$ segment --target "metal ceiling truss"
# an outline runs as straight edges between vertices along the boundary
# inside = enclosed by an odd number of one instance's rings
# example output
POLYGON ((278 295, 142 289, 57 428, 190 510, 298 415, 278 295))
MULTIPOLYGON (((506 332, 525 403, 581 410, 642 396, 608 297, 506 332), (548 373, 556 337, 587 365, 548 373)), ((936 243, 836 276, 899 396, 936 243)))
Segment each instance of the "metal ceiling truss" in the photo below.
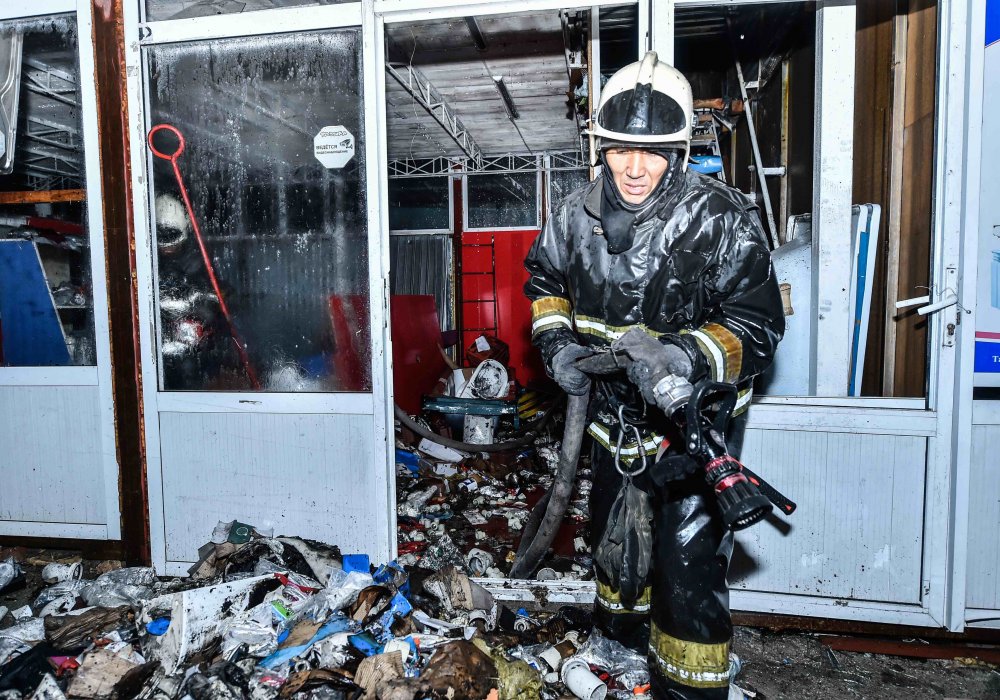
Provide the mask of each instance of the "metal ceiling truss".
POLYGON ((25 68, 23 72, 24 88, 51 99, 73 107, 77 107, 77 85, 72 74, 36 60, 25 58, 24 62, 25 68))
POLYGON ((74 127, 43 118, 27 114, 25 128, 19 135, 24 138, 52 147, 66 150, 79 155, 81 151, 81 144, 78 130, 74 127))
POLYGON ((575 151, 539 154, 506 154, 495 156, 484 156, 479 163, 463 157, 440 157, 421 159, 394 159, 389 161, 388 167, 389 177, 395 179, 403 178, 456 175, 461 174, 510 173, 586 169, 589 165, 581 154, 575 151))
POLYGON ((408 64, 395 64, 386 63, 386 70, 442 127, 472 161, 478 163, 483 159, 481 149, 452 108, 423 74, 419 70, 408 64))
POLYGON ((465 159, 450 157, 440 156, 435 158, 415 159, 391 159, 388 164, 388 174, 390 178, 422 177, 451 175, 463 169, 461 162, 465 159))
POLYGON ((586 169, 591 166, 584 154, 579 151, 568 151, 566 152, 557 152, 547 154, 549 161, 546 170, 563 170, 586 169))

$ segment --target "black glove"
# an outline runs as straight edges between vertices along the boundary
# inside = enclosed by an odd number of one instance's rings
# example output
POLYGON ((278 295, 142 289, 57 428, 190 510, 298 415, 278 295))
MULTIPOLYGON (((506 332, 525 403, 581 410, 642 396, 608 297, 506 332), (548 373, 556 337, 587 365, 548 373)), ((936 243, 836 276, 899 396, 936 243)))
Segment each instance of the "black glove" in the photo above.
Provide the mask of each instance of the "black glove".
POLYGON ((612 351, 627 356, 631 361, 627 367, 628 377, 640 390, 647 403, 657 405, 657 398, 653 389, 666 375, 675 375, 690 380, 693 370, 692 362, 685 351, 672 343, 665 344, 638 328, 632 328, 612 344, 612 351))
POLYGON ((579 396, 586 394, 590 387, 590 378, 575 366, 576 361, 594 354, 593 350, 575 343, 569 343, 558 351, 552 358, 551 363, 552 377, 563 390, 568 394, 579 396))

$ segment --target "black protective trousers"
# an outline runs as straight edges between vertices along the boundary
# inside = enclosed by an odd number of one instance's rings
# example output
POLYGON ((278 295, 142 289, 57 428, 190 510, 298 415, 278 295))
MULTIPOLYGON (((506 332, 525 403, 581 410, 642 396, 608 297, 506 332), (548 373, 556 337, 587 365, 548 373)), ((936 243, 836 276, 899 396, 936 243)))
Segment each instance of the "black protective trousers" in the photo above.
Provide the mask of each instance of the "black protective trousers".
MULTIPOLYGON (((727 576, 734 536, 724 525, 713 491, 700 474, 660 489, 651 483, 647 472, 634 480, 635 485, 651 494, 654 512, 652 565, 649 586, 637 602, 627 608, 601 568, 596 571, 598 589, 594 615, 595 626, 607 636, 648 655, 652 699, 657 700, 726 700, 729 692, 729 651, 732 635, 727 576)), ((623 479, 614 466, 614 454, 594 441, 591 453, 593 482, 590 498, 592 550, 596 549, 623 479)))

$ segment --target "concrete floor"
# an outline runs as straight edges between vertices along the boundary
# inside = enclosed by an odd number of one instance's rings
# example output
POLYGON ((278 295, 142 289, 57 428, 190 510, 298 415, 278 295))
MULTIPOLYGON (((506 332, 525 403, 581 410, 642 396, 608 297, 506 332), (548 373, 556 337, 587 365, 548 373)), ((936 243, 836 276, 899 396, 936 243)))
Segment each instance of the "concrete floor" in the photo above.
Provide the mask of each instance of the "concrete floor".
POLYGON ((750 628, 737 628, 733 648, 744 663, 739 681, 743 687, 757 691, 768 700, 821 700, 845 698, 861 698, 865 700, 936 699, 1000 700, 1000 669, 971 660, 926 660, 829 650, 821 644, 819 635, 773 634, 750 628))

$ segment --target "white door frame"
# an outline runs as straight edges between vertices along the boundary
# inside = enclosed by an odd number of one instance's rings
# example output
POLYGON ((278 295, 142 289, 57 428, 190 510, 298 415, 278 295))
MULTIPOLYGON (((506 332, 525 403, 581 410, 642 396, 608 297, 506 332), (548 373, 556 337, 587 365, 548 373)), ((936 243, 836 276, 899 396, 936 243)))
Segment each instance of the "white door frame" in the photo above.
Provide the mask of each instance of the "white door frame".
POLYGON ((39 367, 0 367, 0 386, 98 386, 98 407, 101 436, 101 470, 104 482, 105 524, 0 521, 0 534, 12 536, 107 540, 121 539, 121 522, 110 343, 110 337, 102 198, 102 188, 92 27, 93 23, 91 2, 87 0, 7 0, 0 9, 0 21, 66 14, 74 14, 77 26, 82 135, 84 158, 87 228, 89 239, 91 277, 94 282, 92 296, 96 361, 96 366, 39 367))
POLYGON ((955 273, 934 280, 939 294, 949 287, 958 294, 959 303, 941 323, 959 323, 954 337, 950 337, 946 328, 931 337, 941 342, 954 342, 952 351, 939 357, 937 397, 952 408, 946 431, 943 419, 937 461, 950 463, 949 480, 941 482, 949 498, 948 512, 937 514, 936 524, 948 528, 953 545, 944 560, 946 570, 940 581, 947 590, 945 624, 953 631, 962 631, 966 623, 967 570, 971 483, 974 363, 980 211, 986 0, 959 0, 941 3, 938 14, 939 42, 937 101, 937 143, 935 203, 935 233, 943 240, 941 260, 934 267, 953 266, 955 273))
MULTIPOLYGON (((829 397, 760 397, 750 419, 757 425, 812 430, 835 428, 877 433, 923 436, 929 439, 925 489, 926 522, 923 549, 922 604, 916 605, 845 601, 828 598, 733 591, 735 604, 762 611, 816 615, 887 623, 958 627, 948 614, 953 597, 950 562, 956 548, 951 493, 953 486, 953 405, 949 399, 955 395, 955 349, 938 341, 932 344, 929 362, 930 391, 927 399, 829 397)), ((850 217, 852 166, 838 155, 853 139, 853 110, 843 110, 839 118, 829 117, 818 127, 816 160, 821 164, 814 208, 830 206, 841 208, 827 223, 833 234, 850 217)), ((822 62, 849 58, 853 66, 855 7, 836 3, 820 8, 817 35, 817 94, 839 95, 853 101, 854 70, 821 72, 822 62)), ((379 32, 387 22, 427 21, 444 18, 565 8, 566 3, 555 0, 519 0, 508 2, 440 0, 431 7, 421 0, 374 0, 379 32)), ((647 43, 665 57, 673 56, 674 12, 679 7, 749 5, 761 4, 761 0, 640 0, 640 35, 648 25, 647 43)), ((954 230, 958 213, 951 207, 937 213, 933 235, 934 254, 932 276, 937 289, 942 289, 947 267, 957 262, 957 248, 950 246, 946 230, 954 230)), ((939 114, 936 195, 946 186, 942 170, 945 157, 955 157, 953 141, 941 144, 945 113, 939 114)), ((567 600, 591 600, 593 586, 559 584, 551 587, 567 600)), ((539 582, 514 582, 504 595, 511 599, 531 600, 539 582)), ((949 49, 943 40, 938 70, 954 64, 962 49, 949 49)), ((947 325, 940 313, 930 318, 929 338, 942 339, 947 325)), ((842 257, 823 259, 835 266, 844 262, 842 257)), ((592 5, 633 4, 621 2, 592 3, 592 5)), ((944 95, 944 85, 939 83, 939 94, 944 95)))
MULTIPOLYGON (((371 415, 375 449, 376 487, 387 494, 384 509, 372 514, 371 526, 384 535, 380 537, 378 551, 371 552, 373 558, 387 560, 395 555, 395 495, 392 463, 388 465, 381 455, 388 455, 394 441, 385 426, 393 424, 386 403, 392 387, 387 385, 387 278, 383 270, 387 270, 388 240, 383 231, 382 207, 368 206, 369 254, 369 278, 372 379, 372 392, 303 394, 260 392, 161 392, 159 388, 153 246, 148 179, 146 76, 142 48, 159 44, 357 27, 362 30, 361 54, 363 95, 375 95, 377 58, 372 23, 371 0, 318 7, 278 9, 203 18, 141 23, 139 2, 125 2, 126 35, 137 26, 141 40, 126 42, 126 60, 132 172, 139 300, 140 340, 146 433, 151 550, 155 567, 165 574, 182 574, 188 566, 183 562, 167 562, 158 414, 165 411, 208 412, 358 414, 371 415)), ((384 200, 379 161, 378 126, 371 98, 365 98, 365 125, 366 187, 370 199, 384 200)))

